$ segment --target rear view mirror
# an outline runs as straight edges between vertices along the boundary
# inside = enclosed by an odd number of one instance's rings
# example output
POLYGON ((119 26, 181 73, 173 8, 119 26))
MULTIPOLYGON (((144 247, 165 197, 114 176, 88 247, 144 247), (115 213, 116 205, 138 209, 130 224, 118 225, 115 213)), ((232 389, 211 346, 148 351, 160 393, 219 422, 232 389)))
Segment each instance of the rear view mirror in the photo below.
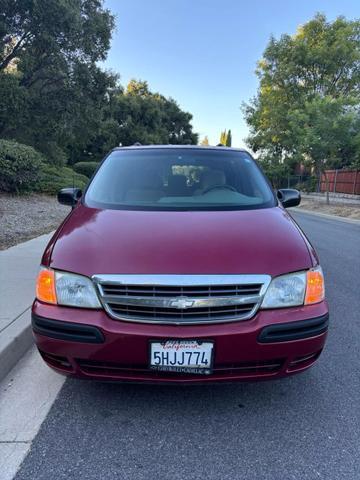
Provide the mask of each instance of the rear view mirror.
POLYGON ((293 207, 297 206, 300 204, 301 200, 301 195, 299 191, 295 189, 279 189, 277 192, 277 196, 284 208, 293 207))
POLYGON ((59 203, 73 207, 75 206, 75 205, 82 195, 82 193, 81 189, 77 188, 64 188, 59 191, 57 197, 59 203))

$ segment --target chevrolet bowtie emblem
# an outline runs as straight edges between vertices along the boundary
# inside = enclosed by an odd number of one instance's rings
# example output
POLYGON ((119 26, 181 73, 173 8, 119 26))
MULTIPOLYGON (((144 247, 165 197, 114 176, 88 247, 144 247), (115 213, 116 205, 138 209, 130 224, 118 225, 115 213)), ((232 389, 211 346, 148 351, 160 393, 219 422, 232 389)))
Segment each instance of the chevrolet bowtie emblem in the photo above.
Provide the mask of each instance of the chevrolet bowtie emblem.
POLYGON ((192 307, 194 304, 194 300, 190 300, 184 297, 183 298, 179 298, 170 302, 170 307, 176 308, 179 309, 186 309, 192 307))

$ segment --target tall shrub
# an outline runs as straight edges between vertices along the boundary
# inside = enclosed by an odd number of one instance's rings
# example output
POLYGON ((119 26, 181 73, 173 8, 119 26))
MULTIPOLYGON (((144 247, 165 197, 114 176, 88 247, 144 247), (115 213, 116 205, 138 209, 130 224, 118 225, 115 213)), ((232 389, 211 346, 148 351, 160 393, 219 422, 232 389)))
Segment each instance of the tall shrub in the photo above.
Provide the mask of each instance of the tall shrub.
POLYGON ((42 162, 43 158, 41 154, 31 147, 14 141, 6 140, 0 140, 0 191, 19 193, 33 190, 38 185, 41 175, 42 162))

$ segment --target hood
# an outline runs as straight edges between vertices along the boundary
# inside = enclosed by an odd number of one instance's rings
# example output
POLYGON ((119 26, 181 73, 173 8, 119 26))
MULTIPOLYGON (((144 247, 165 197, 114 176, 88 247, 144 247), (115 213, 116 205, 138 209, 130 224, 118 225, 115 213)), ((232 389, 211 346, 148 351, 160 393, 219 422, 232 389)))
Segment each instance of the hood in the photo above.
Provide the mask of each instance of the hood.
POLYGON ((281 207, 242 211, 180 211, 176 212, 154 211, 101 210, 79 205, 69 216, 54 236, 43 257, 44 264, 54 268, 91 276, 96 274, 268 274, 272 276, 313 267, 312 257, 305 238, 288 213, 281 207))

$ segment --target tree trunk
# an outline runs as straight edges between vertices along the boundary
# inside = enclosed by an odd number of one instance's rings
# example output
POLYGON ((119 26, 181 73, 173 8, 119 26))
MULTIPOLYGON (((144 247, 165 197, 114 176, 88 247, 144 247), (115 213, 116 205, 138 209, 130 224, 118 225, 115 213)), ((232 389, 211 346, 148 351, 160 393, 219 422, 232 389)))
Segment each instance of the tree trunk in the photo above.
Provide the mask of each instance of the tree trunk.
POLYGON ((16 56, 19 49, 24 47, 26 45, 29 35, 30 37, 30 32, 24 32, 12 49, 1 61, 0 64, 0 70, 5 70, 9 64, 16 56))
POLYGON ((329 197, 329 180, 327 175, 326 170, 323 170, 323 174, 325 179, 326 191, 326 204, 328 205, 330 204, 329 197))

